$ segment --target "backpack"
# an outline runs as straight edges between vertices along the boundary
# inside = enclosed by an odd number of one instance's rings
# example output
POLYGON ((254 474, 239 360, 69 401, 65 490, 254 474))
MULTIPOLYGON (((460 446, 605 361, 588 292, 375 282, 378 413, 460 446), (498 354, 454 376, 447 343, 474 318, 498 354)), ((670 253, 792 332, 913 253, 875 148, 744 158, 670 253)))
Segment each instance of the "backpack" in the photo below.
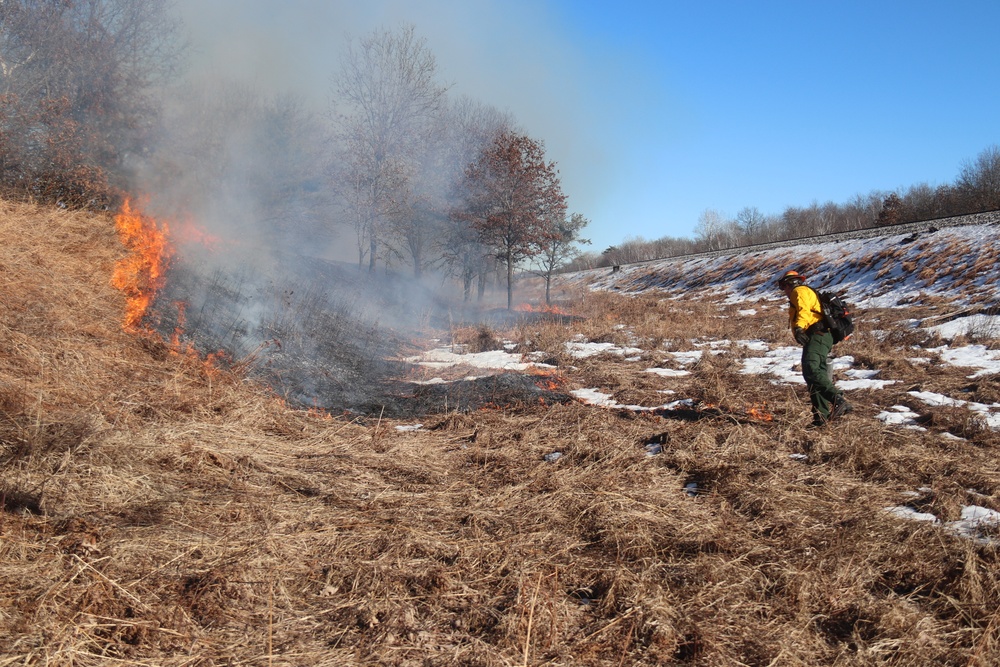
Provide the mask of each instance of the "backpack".
POLYGON ((823 318, 833 338, 833 342, 836 343, 849 338, 855 329, 850 306, 837 295, 831 292, 820 292, 813 290, 817 295, 822 311, 823 318))

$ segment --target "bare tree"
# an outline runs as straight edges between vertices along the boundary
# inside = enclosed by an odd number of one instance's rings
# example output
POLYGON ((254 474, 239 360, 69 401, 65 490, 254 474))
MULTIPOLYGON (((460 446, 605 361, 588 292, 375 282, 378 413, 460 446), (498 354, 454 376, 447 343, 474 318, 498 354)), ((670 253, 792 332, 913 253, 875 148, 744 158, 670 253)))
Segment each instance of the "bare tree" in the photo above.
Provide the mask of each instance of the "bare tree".
POLYGON ((728 220, 721 212, 711 209, 707 209, 700 215, 695 231, 696 236, 707 250, 717 250, 728 247, 732 247, 736 244, 737 228, 735 221, 728 220))
POLYGON ((545 282, 545 304, 551 304, 550 289, 552 276, 561 268, 580 254, 579 244, 589 245, 591 240, 580 237, 580 232, 589 224, 589 220, 579 213, 574 213, 569 218, 556 222, 554 232, 543 245, 541 253, 538 255, 539 275, 543 277, 545 282))
POLYGON ((538 255, 555 234, 555 223, 565 216, 566 206, 555 164, 544 160, 544 149, 541 143, 519 133, 503 130, 466 170, 465 185, 466 199, 453 216, 469 221, 479 233, 480 241, 489 247, 506 268, 507 308, 513 308, 514 269, 522 260, 538 255))
POLYGON ((449 213, 451 206, 450 199, 456 183, 462 178, 463 168, 471 159, 462 146, 466 140, 462 134, 463 124, 455 116, 451 107, 444 105, 424 136, 424 140, 415 155, 415 166, 409 179, 403 186, 403 195, 398 197, 399 208, 390 218, 390 233, 385 241, 397 256, 406 258, 412 266, 414 277, 420 279, 424 270, 441 264, 446 253, 438 251, 448 248, 447 239, 451 234, 449 213))
POLYGON ((844 206, 844 231, 850 231, 874 227, 882 204, 882 193, 875 191, 865 195, 857 195, 844 206))
POLYGON ((406 215, 411 184, 429 133, 444 100, 445 88, 435 83, 436 63, 424 40, 416 38, 413 26, 406 26, 396 33, 377 31, 348 49, 341 74, 335 82, 337 101, 346 107, 339 120, 343 167, 340 176, 342 198, 351 210, 358 239, 367 244, 367 251, 359 250, 359 259, 367 255, 370 271, 374 271, 383 239, 389 232, 390 220, 406 215))
POLYGON ((761 213, 757 207, 745 207, 736 214, 736 222, 744 238, 747 243, 754 243, 758 242, 766 220, 765 216, 761 213))
POLYGON ((1000 208, 1000 146, 993 145, 981 152, 973 161, 969 161, 964 164, 954 186, 970 211, 979 211, 992 210, 1000 208))

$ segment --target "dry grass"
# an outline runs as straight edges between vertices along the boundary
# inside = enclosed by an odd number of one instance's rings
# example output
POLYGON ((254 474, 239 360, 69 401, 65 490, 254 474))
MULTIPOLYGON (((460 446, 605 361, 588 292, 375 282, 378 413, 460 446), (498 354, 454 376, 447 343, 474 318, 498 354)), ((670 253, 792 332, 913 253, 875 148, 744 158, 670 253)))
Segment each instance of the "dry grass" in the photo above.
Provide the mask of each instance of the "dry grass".
MULTIPOLYGON (((119 327, 123 303, 107 282, 119 250, 108 219, 0 203, 0 430, 4 513, 0 514, 0 664, 39 665, 963 665, 984 667, 1000 662, 1000 577, 995 548, 954 536, 937 526, 895 519, 881 509, 908 501, 907 492, 926 487, 913 505, 951 521, 966 503, 1000 508, 999 439, 958 409, 929 409, 926 433, 884 427, 872 417, 882 407, 898 404, 912 385, 953 395, 971 384, 960 369, 907 362, 900 350, 917 334, 855 337, 840 350, 902 382, 855 394, 857 410, 836 429, 808 432, 804 391, 737 372, 746 350, 734 345, 701 357, 688 377, 662 378, 643 371, 698 339, 788 341, 783 311, 768 303, 749 316, 704 300, 682 301, 597 294, 563 307, 588 314, 584 320, 458 332, 463 341, 485 350, 508 338, 550 353, 568 387, 604 387, 624 403, 661 404, 665 388, 706 405, 689 419, 572 404, 430 416, 419 431, 397 431, 389 420, 352 421, 292 411, 254 385, 119 327), (578 361, 562 345, 573 334, 646 349, 640 364, 612 356, 578 361), (766 405, 774 421, 753 418, 747 408, 766 405), (663 453, 647 458, 643 445, 661 442, 663 453), (961 434, 965 441, 942 439, 943 429, 961 434), (564 455, 552 464, 542 458, 556 450, 564 455)), ((995 379, 985 378, 963 395, 986 400, 999 393, 995 379)), ((886 331, 903 314, 872 313, 886 331)))

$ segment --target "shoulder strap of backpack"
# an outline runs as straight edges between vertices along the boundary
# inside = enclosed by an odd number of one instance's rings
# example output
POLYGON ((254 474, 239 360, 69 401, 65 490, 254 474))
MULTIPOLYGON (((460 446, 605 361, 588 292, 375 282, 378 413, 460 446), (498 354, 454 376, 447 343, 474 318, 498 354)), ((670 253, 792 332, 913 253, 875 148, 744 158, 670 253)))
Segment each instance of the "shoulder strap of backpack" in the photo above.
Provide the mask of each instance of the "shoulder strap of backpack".
POLYGON ((812 311, 820 315, 824 315, 823 301, 823 297, 819 291, 808 285, 804 285, 809 289, 815 294, 819 306, 819 310, 812 311))

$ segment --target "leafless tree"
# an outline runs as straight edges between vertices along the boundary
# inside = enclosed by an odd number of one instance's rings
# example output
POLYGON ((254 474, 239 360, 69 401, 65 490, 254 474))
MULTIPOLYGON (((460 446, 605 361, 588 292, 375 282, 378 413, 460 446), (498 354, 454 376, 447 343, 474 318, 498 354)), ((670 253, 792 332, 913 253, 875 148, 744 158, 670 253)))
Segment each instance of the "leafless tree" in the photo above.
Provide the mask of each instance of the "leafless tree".
POLYGON ((396 198, 398 205, 389 219, 389 234, 385 235, 384 243, 393 255, 400 257, 411 265, 415 279, 421 279, 424 270, 440 264, 443 260, 441 254, 435 250, 444 247, 450 234, 449 224, 450 198, 454 185, 461 177, 465 161, 459 156, 455 143, 458 137, 451 125, 451 113, 444 105, 428 127, 421 144, 414 153, 412 174, 401 186, 401 192, 396 198))
POLYGON ((413 26, 405 26, 397 32, 377 31, 349 48, 343 63, 343 71, 335 81, 336 103, 344 105, 343 113, 339 116, 342 168, 339 175, 343 199, 351 212, 359 244, 359 262, 367 256, 370 271, 374 271, 391 219, 406 215, 413 178, 445 97, 445 88, 436 82, 436 61, 423 40, 416 38, 413 26))
POLYGON ((955 188, 970 211, 979 211, 992 210, 1000 208, 1000 146, 994 145, 982 151, 974 160, 964 163, 955 184, 955 188))
POLYGON ((707 209, 700 215, 695 231, 696 236, 705 250, 716 250, 738 246, 741 233, 738 224, 735 220, 728 219, 721 213, 713 209, 707 209))
POLYGON ((765 223, 765 216, 761 213, 757 207, 752 207, 748 206, 741 209, 736 216, 736 222, 740 229, 747 243, 754 243, 759 241, 759 237, 765 223))
POLYGON ((882 193, 875 191, 865 195, 857 195, 843 206, 843 226, 839 231, 850 231, 874 227, 881 207, 882 193))
POLYGON ((580 213, 574 213, 569 218, 556 222, 554 232, 543 244, 541 253, 537 256, 538 274, 544 278, 545 284, 545 298, 546 304, 551 304, 550 289, 552 276, 580 253, 579 245, 589 245, 591 240, 580 237, 580 232, 591 222, 580 213))

